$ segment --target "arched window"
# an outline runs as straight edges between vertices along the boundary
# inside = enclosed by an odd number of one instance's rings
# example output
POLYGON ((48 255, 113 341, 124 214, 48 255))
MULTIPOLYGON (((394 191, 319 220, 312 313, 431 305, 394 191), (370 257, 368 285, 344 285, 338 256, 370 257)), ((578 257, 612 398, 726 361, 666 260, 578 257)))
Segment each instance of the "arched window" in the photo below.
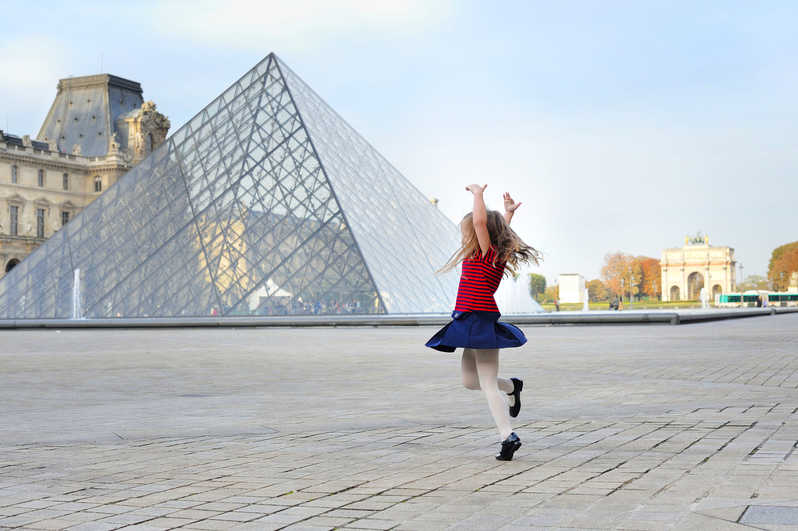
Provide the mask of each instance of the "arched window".
POLYGON ((17 259, 12 259, 6 264, 5 271, 6 273, 10 272, 15 266, 19 264, 19 260, 17 259))
POLYGON ((67 173, 63 173, 62 178, 62 187, 64 191, 68 191, 69 189, 69 174, 67 173))
POLYGON ((96 176, 94 180, 94 191, 100 193, 98 192, 102 192, 102 179, 100 176, 96 176))
POLYGON ((43 169, 39 169, 38 172, 38 186, 40 187, 44 187, 45 173, 43 169))
POLYGON ((11 183, 13 184, 17 184, 18 182, 18 168, 16 165, 12 165, 11 168, 11 183))

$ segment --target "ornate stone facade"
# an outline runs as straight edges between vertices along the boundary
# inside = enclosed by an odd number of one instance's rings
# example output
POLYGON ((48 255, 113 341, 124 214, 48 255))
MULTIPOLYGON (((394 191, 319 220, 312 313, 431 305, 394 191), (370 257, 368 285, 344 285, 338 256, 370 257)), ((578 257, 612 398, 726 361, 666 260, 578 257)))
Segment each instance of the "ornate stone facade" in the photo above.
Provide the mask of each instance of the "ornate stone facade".
POLYGON ((0 278, 6 273, 165 140, 170 124, 168 119, 157 111, 154 103, 143 101, 139 83, 110 75, 99 75, 59 80, 57 94, 36 141, 27 135, 20 137, 0 131, 0 278))
POLYGON ((153 149, 161 144, 165 139, 170 126, 169 120, 163 115, 157 111, 155 103, 147 101, 140 107, 122 115, 116 120, 117 130, 126 141, 125 153, 129 157, 132 164, 136 164, 145 158, 153 149))
POLYGON ((692 238, 686 236, 684 247, 664 249, 661 262, 662 280, 662 295, 664 301, 699 300, 701 289, 705 287, 711 300, 717 295, 732 292, 736 289, 734 249, 726 246, 710 246, 708 236, 699 236, 692 238))

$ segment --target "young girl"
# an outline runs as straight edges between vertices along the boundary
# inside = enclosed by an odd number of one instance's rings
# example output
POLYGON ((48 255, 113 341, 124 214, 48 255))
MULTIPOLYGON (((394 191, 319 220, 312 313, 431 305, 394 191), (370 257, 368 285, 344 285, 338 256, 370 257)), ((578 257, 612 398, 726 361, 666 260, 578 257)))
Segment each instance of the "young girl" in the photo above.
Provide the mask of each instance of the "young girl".
POLYGON ((452 321, 441 329, 425 345, 442 352, 454 352, 457 347, 463 347, 461 367, 464 387, 484 391, 491 412, 500 434, 501 447, 496 459, 509 461, 521 444, 519 437, 512 431, 509 416, 516 417, 521 409, 520 395, 524 382, 517 378, 506 379, 498 377, 498 357, 500 348, 518 347, 527 342, 523 332, 513 325, 497 321, 500 315, 493 296, 504 274, 514 272, 520 261, 539 263, 540 253, 522 241, 509 225, 514 213, 521 204, 514 201, 508 193, 504 194, 504 216, 496 211, 486 211, 483 194, 487 185, 472 184, 465 188, 474 195, 473 212, 466 215, 461 222, 462 246, 440 271, 451 270, 462 262, 462 272, 452 321), (510 396, 510 411, 499 389, 510 396))

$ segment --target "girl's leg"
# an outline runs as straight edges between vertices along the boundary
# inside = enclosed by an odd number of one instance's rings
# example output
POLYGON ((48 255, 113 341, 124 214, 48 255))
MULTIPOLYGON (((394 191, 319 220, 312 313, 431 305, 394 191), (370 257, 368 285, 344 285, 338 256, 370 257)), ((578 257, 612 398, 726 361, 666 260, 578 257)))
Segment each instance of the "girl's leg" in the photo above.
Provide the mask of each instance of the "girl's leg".
POLYGON ((487 399, 490 410, 499 431, 502 440, 506 439, 512 432, 507 404, 499 391, 497 375, 498 371, 498 357, 499 353, 498 349, 474 349, 478 377, 480 385, 487 399))
POLYGON ((473 390, 479 390, 480 388, 476 365, 475 351, 466 347, 463 351, 461 362, 462 374, 462 381, 465 388, 473 390))
MULTIPOLYGON (((475 353, 477 350, 464 348, 461 361, 463 385, 468 389, 475 390, 481 389, 477 372, 475 353)), ((503 378, 497 378, 497 382, 498 388, 508 394, 513 392, 514 386, 511 380, 503 378)), ((510 398, 514 401, 514 396, 510 398)))

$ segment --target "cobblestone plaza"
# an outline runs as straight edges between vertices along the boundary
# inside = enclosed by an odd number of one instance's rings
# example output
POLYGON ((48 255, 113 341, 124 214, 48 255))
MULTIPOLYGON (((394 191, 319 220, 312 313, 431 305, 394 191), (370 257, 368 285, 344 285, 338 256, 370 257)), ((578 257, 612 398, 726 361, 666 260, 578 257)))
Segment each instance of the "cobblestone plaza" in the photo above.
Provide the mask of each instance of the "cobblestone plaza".
POLYGON ((524 326, 528 345, 502 354, 501 376, 524 378, 523 408, 514 426, 524 443, 512 462, 497 462, 498 437, 481 392, 464 390, 459 381, 459 355, 445 355, 422 347, 433 327, 10 331, 0 334, 0 397, 0 528, 97 530, 134 529, 516 529, 547 527, 594 529, 785 529, 798 527, 798 459, 794 452, 798 434, 798 315, 790 314, 680 326, 524 326))

